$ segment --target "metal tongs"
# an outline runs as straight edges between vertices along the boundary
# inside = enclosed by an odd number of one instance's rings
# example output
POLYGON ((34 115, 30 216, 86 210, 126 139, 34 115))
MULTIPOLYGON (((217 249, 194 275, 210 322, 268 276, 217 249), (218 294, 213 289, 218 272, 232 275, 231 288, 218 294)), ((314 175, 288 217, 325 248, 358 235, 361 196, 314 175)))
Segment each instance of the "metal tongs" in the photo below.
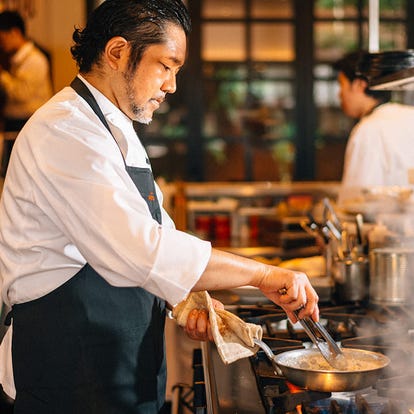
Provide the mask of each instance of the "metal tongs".
POLYGON ((318 322, 313 321, 313 319, 309 317, 299 319, 298 315, 300 310, 294 311, 294 313, 307 334, 313 343, 319 350, 329 364, 336 369, 341 370, 346 370, 346 360, 342 351, 334 340, 324 327, 318 322))

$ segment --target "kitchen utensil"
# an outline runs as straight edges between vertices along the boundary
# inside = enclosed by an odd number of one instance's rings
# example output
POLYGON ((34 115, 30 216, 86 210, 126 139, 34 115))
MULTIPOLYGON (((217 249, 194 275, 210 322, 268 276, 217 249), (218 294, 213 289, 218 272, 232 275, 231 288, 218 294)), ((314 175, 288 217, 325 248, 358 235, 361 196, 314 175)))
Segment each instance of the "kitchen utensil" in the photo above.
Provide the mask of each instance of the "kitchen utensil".
POLYGON ((321 353, 316 349, 301 349, 284 352, 275 355, 269 346, 262 340, 254 339, 254 343, 260 347, 271 362, 276 375, 283 376, 289 381, 296 385, 317 391, 328 392, 338 392, 358 390, 373 385, 379 377, 382 371, 390 362, 389 358, 379 353, 357 349, 344 349, 344 358, 349 361, 346 370, 338 370, 326 365, 325 359, 321 360, 321 353))
POLYGON ((262 340, 254 338, 253 340, 256 345, 260 347, 271 362, 274 369, 276 375, 283 376, 283 372, 281 370, 278 366, 275 360, 276 356, 268 345, 262 340))
POLYGON ((284 352, 276 355, 272 363, 280 369, 286 379, 296 385, 316 391, 329 392, 340 392, 357 390, 365 388, 375 384, 382 371, 390 362, 389 358, 379 353, 357 349, 343 349, 344 356, 348 362, 347 370, 323 369, 319 366, 318 359, 320 356, 319 350, 314 349, 301 349, 284 352), (316 361, 315 365, 312 361, 316 361))
POLYGON ((322 355, 331 366, 337 369, 342 370, 346 369, 346 361, 343 355, 342 351, 324 327, 319 322, 315 322, 312 318, 307 317, 300 319, 298 318, 299 310, 294 312, 300 323, 311 340, 318 349, 322 355))
MULTIPOLYGON (((321 353, 330 365, 338 369, 346 369, 346 362, 343 357, 341 349, 339 347, 322 325, 318 322, 313 321, 313 319, 308 317, 303 318, 299 318, 300 309, 293 312, 298 320, 311 340, 321 353)), ((279 294, 284 295, 286 294, 286 288, 279 289, 279 294)))
POLYGON ((322 201, 324 205, 324 213, 323 213, 325 223, 330 217, 330 221, 331 221, 340 234, 342 231, 342 225, 330 201, 326 196, 322 201), (330 216, 329 218, 328 216, 328 212, 330 216))
POLYGON ((354 302, 367 300, 369 292, 369 263, 367 257, 362 255, 355 258, 354 257, 343 260, 335 260, 333 266, 332 272, 334 281, 335 297, 338 303, 354 302))
POLYGON ((414 248, 400 247, 384 247, 371 250, 369 257, 369 301, 375 304, 398 306, 412 304, 414 300, 412 293, 414 286, 414 278, 412 273, 414 268, 414 248))
POLYGON ((309 211, 307 214, 309 222, 304 220, 301 221, 300 224, 303 230, 304 230, 309 234, 313 236, 321 239, 324 245, 328 244, 330 239, 329 230, 325 225, 321 225, 316 222, 313 216, 309 211))
POLYGON ((363 246, 363 237, 362 233, 363 229, 363 218, 362 214, 358 213, 357 215, 356 213, 355 220, 356 226, 357 240, 358 246, 363 246))

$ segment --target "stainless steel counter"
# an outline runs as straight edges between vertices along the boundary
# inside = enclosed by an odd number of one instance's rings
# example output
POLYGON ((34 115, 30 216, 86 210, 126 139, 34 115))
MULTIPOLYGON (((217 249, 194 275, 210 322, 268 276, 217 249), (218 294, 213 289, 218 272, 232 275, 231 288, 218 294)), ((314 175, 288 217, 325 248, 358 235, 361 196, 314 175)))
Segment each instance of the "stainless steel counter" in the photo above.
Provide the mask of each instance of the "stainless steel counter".
POLYGON ((260 397, 255 380, 255 376, 252 369, 248 358, 241 359, 229 365, 225 365, 221 359, 214 344, 203 342, 202 347, 204 374, 206 386, 207 408, 207 414, 264 414, 265 410, 260 397))

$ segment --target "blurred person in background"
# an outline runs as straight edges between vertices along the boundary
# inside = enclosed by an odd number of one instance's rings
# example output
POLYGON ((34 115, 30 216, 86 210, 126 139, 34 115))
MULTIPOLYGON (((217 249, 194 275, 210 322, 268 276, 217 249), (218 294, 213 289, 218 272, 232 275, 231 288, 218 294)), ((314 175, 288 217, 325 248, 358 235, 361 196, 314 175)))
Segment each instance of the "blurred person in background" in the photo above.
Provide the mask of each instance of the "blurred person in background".
MULTIPOLYGON (((351 132, 346 146, 343 175, 338 200, 339 205, 361 199, 363 189, 375 187, 400 186, 408 187, 410 174, 414 174, 414 106, 390 102, 392 92, 369 90, 370 67, 368 62, 375 56, 366 52, 361 51, 348 54, 334 64, 334 68, 338 71, 338 79, 340 90, 339 94, 342 111, 348 116, 358 120, 351 132)), ((387 72, 375 73, 378 77, 387 75, 387 72)))
MULTIPOLYGON (((8 68, 0 67, 0 87, 6 98, 3 111, 5 132, 18 132, 34 112, 52 96, 52 87, 50 69, 50 65, 46 55, 31 41, 26 36, 26 29, 24 20, 18 12, 8 10, 0 13, 0 49, 8 58, 8 68)), ((5 177, 11 151, 14 144, 14 139, 5 139, 1 167, 1 174, 5 177)))

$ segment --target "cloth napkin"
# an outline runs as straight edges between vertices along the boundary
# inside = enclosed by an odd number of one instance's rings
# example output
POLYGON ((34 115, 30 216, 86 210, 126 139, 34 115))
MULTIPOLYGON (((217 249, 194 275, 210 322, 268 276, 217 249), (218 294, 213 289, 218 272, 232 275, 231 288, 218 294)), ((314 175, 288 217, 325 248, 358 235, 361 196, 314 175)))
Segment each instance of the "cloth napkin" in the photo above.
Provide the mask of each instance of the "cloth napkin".
POLYGON ((173 310, 173 316, 179 325, 185 327, 188 317, 192 309, 207 309, 213 337, 219 354, 222 360, 225 364, 229 364, 239 359, 251 356, 258 351, 259 347, 254 344, 253 339, 262 339, 263 331, 260 325, 245 322, 234 314, 226 310, 214 309, 210 294, 206 291, 190 293, 187 299, 176 305, 173 310))

